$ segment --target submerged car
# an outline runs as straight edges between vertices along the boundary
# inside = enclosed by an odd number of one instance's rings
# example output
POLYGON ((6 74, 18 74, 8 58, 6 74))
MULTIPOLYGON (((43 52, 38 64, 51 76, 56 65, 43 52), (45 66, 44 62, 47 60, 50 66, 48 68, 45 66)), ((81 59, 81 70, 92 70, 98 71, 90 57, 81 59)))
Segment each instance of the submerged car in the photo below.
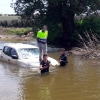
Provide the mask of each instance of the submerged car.
MULTIPOLYGON (((2 50, 0 54, 0 60, 6 62, 20 66, 24 67, 37 68, 38 68, 40 63, 39 60, 39 50, 37 46, 27 44, 19 43, 5 43, 2 50)), ((50 57, 48 57, 48 60, 52 62, 50 63, 54 66, 58 65, 58 62, 54 59, 50 57)))

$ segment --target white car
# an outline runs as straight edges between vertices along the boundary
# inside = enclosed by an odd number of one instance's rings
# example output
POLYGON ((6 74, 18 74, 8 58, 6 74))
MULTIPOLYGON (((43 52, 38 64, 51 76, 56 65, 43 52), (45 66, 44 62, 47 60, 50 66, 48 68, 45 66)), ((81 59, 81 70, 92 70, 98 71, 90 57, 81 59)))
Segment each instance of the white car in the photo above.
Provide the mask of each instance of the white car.
MULTIPOLYGON (((38 68, 40 63, 39 60, 39 50, 37 46, 27 44, 19 43, 5 43, 1 52, 0 56, 0 60, 3 61, 13 64, 24 67, 34 68, 38 68)), ((48 57, 48 60, 52 62, 50 63, 54 66, 58 65, 58 62, 54 59, 50 57, 48 57)))

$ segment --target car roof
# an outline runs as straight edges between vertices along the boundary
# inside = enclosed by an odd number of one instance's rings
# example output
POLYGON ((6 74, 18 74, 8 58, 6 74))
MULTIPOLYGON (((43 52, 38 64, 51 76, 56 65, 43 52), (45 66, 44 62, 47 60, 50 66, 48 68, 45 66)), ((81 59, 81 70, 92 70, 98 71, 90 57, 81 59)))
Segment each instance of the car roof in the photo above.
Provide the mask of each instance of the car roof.
POLYGON ((15 49, 26 48, 39 48, 37 46, 28 44, 18 43, 5 43, 4 46, 6 46, 11 47, 15 49))

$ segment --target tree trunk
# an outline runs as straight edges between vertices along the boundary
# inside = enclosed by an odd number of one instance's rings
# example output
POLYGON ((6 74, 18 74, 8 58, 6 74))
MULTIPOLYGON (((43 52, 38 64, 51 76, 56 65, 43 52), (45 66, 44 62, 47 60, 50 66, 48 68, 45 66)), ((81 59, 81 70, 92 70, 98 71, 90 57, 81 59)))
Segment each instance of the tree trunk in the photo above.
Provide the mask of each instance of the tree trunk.
POLYGON ((62 25, 63 29, 62 38, 61 39, 63 44, 66 45, 70 44, 71 40, 72 34, 74 34, 75 29, 74 18, 74 13, 71 11, 67 11, 66 13, 62 18, 62 25))

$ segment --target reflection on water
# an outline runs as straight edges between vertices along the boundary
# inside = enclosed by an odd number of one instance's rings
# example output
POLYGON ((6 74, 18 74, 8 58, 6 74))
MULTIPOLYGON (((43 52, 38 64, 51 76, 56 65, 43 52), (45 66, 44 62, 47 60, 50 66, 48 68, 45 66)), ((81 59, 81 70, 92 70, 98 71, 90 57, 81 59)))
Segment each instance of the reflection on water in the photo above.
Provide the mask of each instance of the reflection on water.
MULTIPOLYGON (((69 56, 69 62, 67 66, 65 67, 58 67, 57 70, 53 71, 49 74, 48 75, 34 74, 32 70, 27 68, 22 68, 17 66, 2 62, 0 64, 0 100, 100 100, 100 66, 93 66, 93 63, 99 61, 86 60, 82 60, 78 58, 75 58, 71 56, 70 58, 69 56)), ((49 55, 54 58, 57 59, 58 59, 59 55, 59 53, 50 53, 49 55)))
POLYGON ((12 68, 13 68, 15 67, 10 68, 9 64, 7 64, 7 67, 5 63, 3 67, 2 63, 0 63, 0 100, 20 100, 18 99, 22 100, 23 95, 21 94, 23 94, 22 87, 24 86, 20 85, 19 85, 22 81, 22 79, 17 76, 16 71, 18 70, 14 71, 12 68), (11 71, 13 70, 13 72, 11 71))

